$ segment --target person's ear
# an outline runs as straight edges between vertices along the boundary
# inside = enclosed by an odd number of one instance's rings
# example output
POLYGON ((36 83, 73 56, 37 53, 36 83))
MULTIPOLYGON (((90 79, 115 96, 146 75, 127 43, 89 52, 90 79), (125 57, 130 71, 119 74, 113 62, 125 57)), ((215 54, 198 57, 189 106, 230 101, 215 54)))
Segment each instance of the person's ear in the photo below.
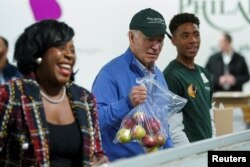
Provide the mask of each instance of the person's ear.
POLYGON ((130 31, 128 32, 129 40, 133 40, 134 37, 132 32, 130 31))
POLYGON ((130 43, 133 43, 134 38, 134 34, 130 31, 128 33, 130 43))
POLYGON ((174 46, 176 46, 176 39, 173 35, 171 41, 174 46))

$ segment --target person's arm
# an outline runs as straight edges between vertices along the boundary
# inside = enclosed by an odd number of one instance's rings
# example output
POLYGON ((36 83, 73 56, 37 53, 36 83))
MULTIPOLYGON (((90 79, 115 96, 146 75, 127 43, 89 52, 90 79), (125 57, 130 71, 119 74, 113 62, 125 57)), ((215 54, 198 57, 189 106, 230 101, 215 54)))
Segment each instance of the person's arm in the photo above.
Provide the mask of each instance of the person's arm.
MULTIPOLYGON (((238 75, 236 75, 234 76, 236 81, 236 86, 240 86, 242 85, 249 80, 250 76, 247 64, 244 58, 245 57, 241 57, 240 61, 241 60, 237 65, 239 66, 240 71, 236 73, 240 74, 238 75)), ((234 71, 233 69, 232 71, 234 71)))
POLYGON ((171 136, 174 147, 178 147, 178 146, 190 143, 184 131, 183 117, 183 113, 181 112, 180 112, 172 114, 168 119, 168 122, 170 126, 170 136, 171 136))
MULTIPOLYGON (((129 98, 129 91, 127 96, 120 99, 118 89, 119 91, 119 86, 123 86, 124 85, 119 85, 107 72, 103 71, 98 74, 93 84, 92 91, 92 92, 95 96, 97 101, 97 105, 99 120, 101 132, 107 130, 114 125, 121 121, 128 112, 132 109, 132 105, 129 98)), ((125 84, 127 83, 122 83, 125 84)))
MULTIPOLYGON (((168 118, 169 130, 170 134, 174 147, 190 143, 187 137, 185 131, 184 133, 183 115, 182 111, 177 112, 179 113, 174 113, 168 118)), ((164 73, 164 76, 166 80, 169 90, 178 95, 180 95, 181 94, 180 89, 180 87, 177 80, 173 78, 175 77, 173 76, 168 76, 168 73, 164 73)))

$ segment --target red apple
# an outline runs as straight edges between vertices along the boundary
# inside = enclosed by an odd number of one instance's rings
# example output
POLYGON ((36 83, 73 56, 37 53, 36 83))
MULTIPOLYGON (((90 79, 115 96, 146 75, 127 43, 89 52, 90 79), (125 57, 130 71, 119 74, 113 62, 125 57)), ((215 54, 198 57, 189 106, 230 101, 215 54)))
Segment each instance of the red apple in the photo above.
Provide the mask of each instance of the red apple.
POLYGON ((164 145, 166 141, 166 138, 164 134, 160 133, 159 133, 155 135, 155 139, 158 147, 160 147, 164 145))
POLYGON ((132 131, 130 129, 122 128, 117 132, 117 141, 121 143, 126 143, 130 141, 131 141, 131 135, 130 131, 132 131))
POLYGON ((146 123, 145 128, 148 134, 153 134, 151 133, 155 134, 159 132, 161 128, 161 126, 160 121, 154 118, 148 118, 150 119, 146 120, 145 125, 146 123))
POLYGON ((133 116, 134 120, 138 123, 143 123, 145 120, 145 116, 144 112, 140 111, 136 111, 138 112, 135 112, 133 116))
POLYGON ((141 125, 138 125, 134 126, 131 133, 132 137, 133 138, 139 140, 145 136, 146 132, 146 131, 141 125))
POLYGON ((149 134, 145 135, 142 139, 142 143, 144 147, 151 147, 149 148, 154 147, 158 144, 157 143, 154 136, 148 135, 149 134))
POLYGON ((125 128, 129 129, 133 129, 132 128, 135 124, 135 120, 132 118, 127 117, 129 118, 124 118, 123 123, 122 121, 122 126, 125 128))

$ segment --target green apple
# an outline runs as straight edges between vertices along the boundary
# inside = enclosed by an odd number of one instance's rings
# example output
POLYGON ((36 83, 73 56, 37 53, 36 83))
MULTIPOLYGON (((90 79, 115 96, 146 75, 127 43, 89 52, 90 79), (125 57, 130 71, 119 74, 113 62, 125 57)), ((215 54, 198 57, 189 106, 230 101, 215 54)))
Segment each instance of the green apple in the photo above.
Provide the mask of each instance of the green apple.
POLYGON ((135 125, 137 126, 134 126, 131 133, 132 133, 132 138, 135 139, 139 140, 143 138, 146 134, 146 130, 140 125, 135 125))
POLYGON ((159 148, 157 147, 147 148, 149 147, 144 147, 146 153, 151 153, 159 151, 159 148))
POLYGON ((126 143, 131 141, 131 135, 130 131, 132 131, 130 129, 122 128, 117 132, 117 141, 121 143, 126 143))

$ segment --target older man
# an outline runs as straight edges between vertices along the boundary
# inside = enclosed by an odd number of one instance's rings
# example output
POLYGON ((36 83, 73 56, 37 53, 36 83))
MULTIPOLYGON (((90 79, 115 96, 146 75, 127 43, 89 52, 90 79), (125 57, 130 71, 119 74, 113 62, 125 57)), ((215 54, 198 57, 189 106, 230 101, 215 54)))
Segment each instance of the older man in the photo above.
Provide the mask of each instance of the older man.
MULTIPOLYGON (((146 76, 151 76, 167 88, 167 86, 163 75, 155 64, 156 60, 157 60, 162 49, 166 32, 166 25, 163 16, 158 12, 149 8, 140 11, 133 16, 129 26, 130 29, 128 34, 130 47, 121 55, 107 63, 101 70, 94 81, 92 90, 96 97, 97 101, 99 117, 104 149, 110 160, 113 161, 122 158, 132 157, 133 156, 144 153, 143 149, 138 143, 134 142, 126 143, 128 144, 112 143, 119 128, 122 120, 125 116, 130 111, 136 106, 144 102, 147 96, 147 89, 143 86, 137 85, 136 79, 146 76)), ((172 147, 172 142, 169 136, 164 148, 172 147)))

